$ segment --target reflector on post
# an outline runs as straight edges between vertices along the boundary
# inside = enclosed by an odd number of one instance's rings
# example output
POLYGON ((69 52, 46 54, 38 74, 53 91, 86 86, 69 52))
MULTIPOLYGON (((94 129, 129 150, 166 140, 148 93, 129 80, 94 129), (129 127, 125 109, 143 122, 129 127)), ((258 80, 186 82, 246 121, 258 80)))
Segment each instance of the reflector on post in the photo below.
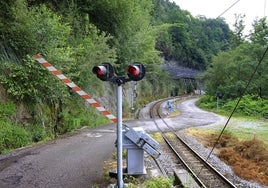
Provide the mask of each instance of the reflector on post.
POLYGON ((137 81, 142 80, 145 75, 145 67, 141 64, 136 64, 134 65, 129 65, 126 69, 127 74, 130 79, 130 80, 137 81))
POLYGON ((92 72, 97 75, 97 77, 103 81, 111 81, 111 80, 114 76, 114 71, 112 65, 109 63, 103 63, 102 65, 93 67, 92 72))

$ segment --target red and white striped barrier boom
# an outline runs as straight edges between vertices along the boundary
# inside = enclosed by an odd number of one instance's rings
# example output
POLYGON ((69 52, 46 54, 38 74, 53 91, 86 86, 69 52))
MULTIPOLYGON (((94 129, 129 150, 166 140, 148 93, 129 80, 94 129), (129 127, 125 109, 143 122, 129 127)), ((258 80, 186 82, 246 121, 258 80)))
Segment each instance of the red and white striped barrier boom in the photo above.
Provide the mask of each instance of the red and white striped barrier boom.
POLYGON ((76 84, 66 77, 59 71, 53 66, 44 59, 41 55, 37 54, 35 57, 36 60, 40 63, 54 75, 57 77, 64 83, 68 86, 79 95, 87 102, 97 109, 100 112, 113 122, 117 122, 117 118, 107 110, 103 107, 95 100, 92 98, 84 91, 76 85, 76 84))

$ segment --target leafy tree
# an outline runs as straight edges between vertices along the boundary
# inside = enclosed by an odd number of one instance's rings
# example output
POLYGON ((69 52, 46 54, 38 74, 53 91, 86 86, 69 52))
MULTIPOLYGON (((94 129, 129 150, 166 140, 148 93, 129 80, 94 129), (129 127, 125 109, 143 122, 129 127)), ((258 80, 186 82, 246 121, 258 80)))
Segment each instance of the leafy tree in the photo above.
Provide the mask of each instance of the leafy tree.
POLYGON ((230 51, 222 52, 217 56, 213 59, 213 62, 204 75, 205 80, 206 84, 206 90, 209 95, 215 95, 215 93, 219 92, 223 94, 224 98, 235 98, 241 95, 241 93, 245 88, 246 84, 252 73, 254 63, 251 58, 249 54, 250 50, 249 46, 246 43, 245 45, 241 45, 234 50, 230 51))
MULTIPOLYGON (((262 55, 263 55, 265 48, 267 48, 268 38, 267 39, 268 33, 268 26, 266 18, 261 18, 263 19, 255 20, 253 23, 253 31, 250 36, 250 40, 252 41, 252 51, 255 53, 252 53, 252 57, 253 57, 259 60, 262 55)), ((266 84, 268 80, 267 79, 268 75, 267 74, 267 63, 266 58, 264 58, 264 61, 261 65, 260 63, 260 67, 257 71, 258 82, 256 83, 258 86, 258 93, 260 97, 267 97, 268 92, 267 88, 268 90, 267 84, 266 84)))
POLYGON ((253 23, 253 31, 250 36, 250 40, 254 43, 263 46, 267 45, 268 40, 267 35, 268 37, 268 25, 266 17, 263 18, 258 20, 255 20, 253 23))
MULTIPOLYGON (((67 49, 66 44, 70 31, 70 27, 61 23, 60 17, 53 13, 44 6, 38 8, 28 9, 26 3, 23 1, 17 1, 11 9, 14 21, 11 27, 9 27, 7 32, 10 36, 9 40, 4 41, 6 46, 12 46, 15 55, 19 53, 19 61, 14 62, 12 58, 7 57, 3 59, 1 70, 2 72, 1 81, 3 85, 7 90, 7 91, 12 97, 21 102, 33 104, 40 100, 49 101, 62 97, 62 92, 55 93, 55 91, 64 90, 60 85, 54 84, 47 85, 50 83, 49 79, 54 80, 47 76, 47 72, 42 71, 41 67, 26 54, 33 54, 39 52, 46 55, 57 52, 58 49, 63 48, 67 49), (60 88, 58 90, 54 88, 60 88)), ((3 53, 7 50, 3 49, 3 53)))
POLYGON ((181 65, 198 69, 204 70, 210 64, 212 56, 216 54, 220 51, 229 49, 230 41, 230 36, 229 34, 230 30, 228 26, 223 19, 208 19, 202 16, 195 18, 187 11, 181 10, 180 7, 175 4, 168 1, 153 1, 155 5, 153 13, 153 22, 156 26, 164 23, 177 24, 173 27, 171 27, 165 35, 161 35, 157 40, 156 48, 164 52, 163 56, 169 60, 172 59, 177 61, 181 65))
MULTIPOLYGON (((228 51, 219 53, 218 55, 214 57, 213 62, 211 65, 202 77, 206 84, 207 93, 210 95, 214 95, 217 91, 223 93, 226 99, 239 97, 245 89, 247 84, 252 76, 264 53, 267 47, 267 36, 268 32, 267 27, 267 22, 265 18, 254 21, 253 26, 253 31, 249 37, 250 41, 246 41, 243 34, 244 26, 243 16, 238 15, 235 26, 235 30, 232 36, 233 36, 232 44, 234 48, 228 51)), ((268 72, 268 67, 266 58, 264 57, 251 82, 247 89, 245 94, 256 95, 262 98, 268 98, 268 89, 267 85, 268 77, 267 70, 268 72)))
POLYGON ((64 105, 68 105, 69 95, 71 94, 65 85, 63 84, 37 63, 32 56, 37 53, 41 53, 50 62, 70 78, 83 86, 88 86, 88 82, 96 83, 95 86, 100 85, 94 76, 87 76, 94 65, 103 61, 115 59, 115 52, 107 43, 110 37, 96 29, 93 25, 87 23, 87 30, 81 31, 78 39, 76 39, 68 22, 64 22, 62 16, 54 12, 44 5, 28 7, 26 1, 20 0, 16 0, 8 12, 12 15, 13 22, 7 24, 7 29, 1 33, 3 41, 0 45, 1 55, 0 54, 1 65, 0 69, 1 73, 1 87, 4 87, 9 97, 18 103, 26 105, 33 119, 39 119, 38 123, 44 124, 57 131, 58 124, 62 124, 60 114, 64 105))
POLYGON ((8 29, 6 28, 9 28, 13 22, 14 21, 12 12, 11 8, 13 7, 16 2, 17 1, 11 0, 0 1, 0 33, 1 33, 0 37, 1 41, 9 39, 5 36, 8 34, 3 34, 6 33, 7 33, 8 29))
POLYGON ((56 99, 60 96, 62 97, 65 89, 56 82, 53 82, 54 78, 49 75, 47 71, 42 68, 42 67, 32 60, 33 59, 29 57, 23 61, 23 65, 12 63, 6 62, 2 62, 1 70, 2 74, 0 77, 1 84, 6 90, 10 97, 14 99, 19 102, 31 103, 32 104, 36 103, 39 99, 50 100, 56 99), (57 88, 62 91, 58 91, 54 89, 57 88))
POLYGON ((111 44, 116 48, 117 56, 117 64, 119 64, 118 73, 122 75, 122 70, 129 64, 134 61, 145 63, 154 63, 155 61, 159 62, 158 58, 158 53, 155 49, 155 39, 156 37, 150 24, 150 13, 152 9, 152 3, 147 0, 140 1, 134 0, 112 0, 106 1, 103 0, 99 1, 90 1, 90 10, 88 10, 89 16, 91 21, 100 29, 109 33, 115 37, 111 40, 111 44))
POLYGON ((245 29, 245 20, 244 22, 245 15, 238 14, 237 16, 237 14, 235 15, 236 19, 235 22, 233 26, 234 26, 234 32, 232 34, 232 44, 234 48, 238 46, 244 42, 246 37, 243 33, 245 29))

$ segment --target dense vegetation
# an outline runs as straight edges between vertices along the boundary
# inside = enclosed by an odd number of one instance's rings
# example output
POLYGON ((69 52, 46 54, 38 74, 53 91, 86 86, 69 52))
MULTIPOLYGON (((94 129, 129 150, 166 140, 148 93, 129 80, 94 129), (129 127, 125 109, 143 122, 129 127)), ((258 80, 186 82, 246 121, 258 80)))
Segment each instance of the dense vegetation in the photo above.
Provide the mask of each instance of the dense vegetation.
POLYGON ((268 33, 268 26, 266 18, 264 18, 257 20, 253 23, 253 29, 249 36, 243 36, 243 31, 244 27, 242 18, 237 16, 237 20, 235 26, 236 28, 234 33, 235 37, 232 42, 232 48, 226 51, 222 51, 214 57, 212 63, 208 67, 206 73, 201 77, 205 80, 206 86, 206 91, 209 95, 213 95, 217 93, 217 92, 221 93, 224 99, 236 98, 244 94, 257 95, 263 98, 268 98, 268 88, 266 83, 268 78, 267 71, 268 66, 267 61, 268 63, 266 51, 268 39, 267 37, 268 33), (256 71, 251 83, 245 92, 246 87, 255 71, 256 71), (256 66, 260 63, 260 66, 256 66))
POLYGON ((243 17, 237 17, 234 34, 235 38, 232 41, 232 48, 226 51, 222 51, 213 57, 212 63, 208 66, 206 72, 199 79, 204 81, 207 96, 201 101, 205 107, 210 109, 215 108, 217 93, 220 97, 220 106, 223 111, 231 112, 234 108, 238 98, 243 97, 237 109, 237 111, 240 115, 247 116, 267 117, 268 109, 267 103, 268 97, 268 87, 267 83, 268 79, 268 60, 267 58, 268 26, 266 18, 262 18, 254 21, 252 30, 250 35, 246 36, 243 35, 243 31, 244 27, 243 22, 243 17))
MULTIPOLYGON (((240 101, 239 104, 236 109, 234 115, 237 116, 241 117, 262 118, 268 118, 268 110, 267 99, 262 98, 257 95, 244 95, 240 101)), ((224 115, 229 116, 234 109, 237 104, 238 100, 239 99, 219 99, 217 103, 217 99, 213 96, 212 96, 207 95, 203 97, 197 102, 198 106, 204 109, 211 110, 217 113, 224 115)))
MULTIPOLYGON (((109 122, 93 109, 85 106, 83 100, 38 64, 33 58, 35 54, 39 53, 74 82, 97 99, 103 101, 105 106, 114 113, 116 104, 111 96, 115 96, 115 89, 113 85, 99 81, 91 72, 92 67, 103 62, 109 62, 115 66, 117 75, 123 75, 126 66, 134 62, 140 62, 145 65, 147 72, 146 78, 138 84, 134 106, 136 110, 141 106, 152 100, 170 95, 170 89, 175 87, 180 92, 184 91, 180 83, 171 79, 167 73, 162 71, 161 66, 165 60, 174 60, 180 65, 201 70, 209 69, 201 78, 209 95, 213 95, 217 91, 222 92, 225 98, 234 98, 238 96, 240 90, 244 87, 246 80, 250 74, 250 69, 256 64, 256 60, 262 52, 267 39, 266 34, 267 27, 265 19, 257 20, 254 26, 254 33, 250 36, 250 40, 244 40, 241 34, 243 26, 237 22, 237 30, 232 33, 223 18, 213 19, 208 19, 202 16, 195 18, 189 12, 166 0, 63 0, 8 0, 0 2, 0 83, 1 109, 7 109, 8 113, 1 111, 0 149, 2 153, 2 148, 13 148, 21 146, 33 141, 38 141, 51 138, 85 125, 94 126, 109 122), (19 145, 12 145, 14 138, 22 138, 19 145), (225 73, 232 70, 229 75, 225 73)), ((255 83, 247 93, 253 93, 263 97, 267 97, 267 88, 264 84, 267 79, 267 67, 263 64, 256 77, 255 83)), ((123 104, 125 117, 132 113, 127 93, 123 104)), ((130 90, 133 84, 129 83, 124 86, 125 93, 130 90)))

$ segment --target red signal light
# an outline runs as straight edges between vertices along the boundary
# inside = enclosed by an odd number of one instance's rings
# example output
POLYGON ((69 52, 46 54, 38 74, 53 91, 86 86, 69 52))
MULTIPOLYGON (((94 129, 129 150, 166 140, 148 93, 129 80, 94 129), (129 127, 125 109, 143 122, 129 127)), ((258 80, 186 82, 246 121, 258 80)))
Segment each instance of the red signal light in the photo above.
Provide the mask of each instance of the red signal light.
POLYGON ((127 73, 133 75, 134 76, 138 76, 140 71, 139 72, 139 68, 137 66, 133 66, 131 65, 127 67, 127 73))
POLYGON ((130 80, 137 81, 141 80, 145 75, 145 67, 141 64, 137 64, 135 65, 129 65, 126 69, 127 74, 130 79, 130 80))
POLYGON ((98 66, 93 67, 92 71, 97 77, 103 81, 110 81, 119 84, 121 84, 132 80, 133 81, 138 81, 142 79, 145 75, 145 68, 142 64, 138 63, 135 63, 137 64, 127 66, 126 71, 129 78, 127 79, 121 76, 116 77, 114 74, 114 70, 112 65, 109 63, 105 62, 98 66))
POLYGON ((107 69, 103 66, 98 66, 94 67, 92 71, 94 71, 92 72, 98 76, 102 76, 106 74, 107 73, 107 69))
POLYGON ((114 71, 112 65, 109 63, 103 63, 102 65, 93 67, 92 71, 97 77, 103 81, 108 81, 112 80, 112 79, 114 76, 114 71))

